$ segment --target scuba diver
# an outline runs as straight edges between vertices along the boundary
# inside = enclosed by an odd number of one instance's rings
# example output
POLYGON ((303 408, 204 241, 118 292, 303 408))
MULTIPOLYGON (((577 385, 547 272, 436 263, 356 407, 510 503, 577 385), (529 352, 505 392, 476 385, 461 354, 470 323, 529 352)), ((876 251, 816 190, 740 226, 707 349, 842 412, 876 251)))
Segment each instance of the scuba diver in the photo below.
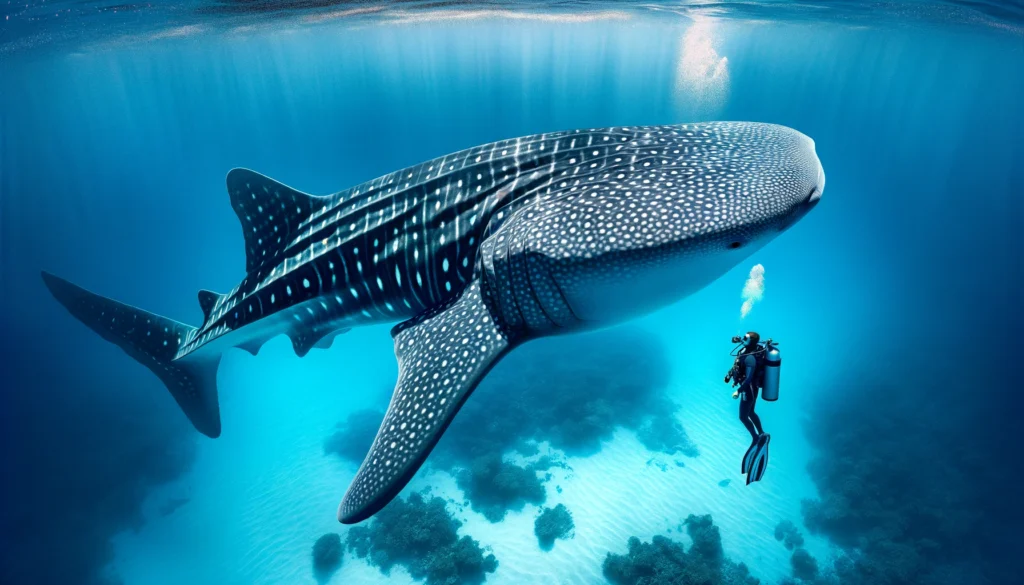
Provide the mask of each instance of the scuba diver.
POLYGON ((733 398, 740 398, 739 415, 741 421, 752 437, 752 442, 742 460, 741 472, 747 475, 747 485, 762 478, 767 466, 769 451, 770 435, 764 432, 760 419, 755 410, 756 402, 760 390, 765 400, 772 401, 777 400, 781 357, 775 343, 770 339, 761 345, 759 333, 749 332, 742 337, 733 337, 732 341, 739 344, 732 354, 736 358, 733 366, 724 378, 727 384, 731 379, 734 387, 739 386, 733 393, 733 398))

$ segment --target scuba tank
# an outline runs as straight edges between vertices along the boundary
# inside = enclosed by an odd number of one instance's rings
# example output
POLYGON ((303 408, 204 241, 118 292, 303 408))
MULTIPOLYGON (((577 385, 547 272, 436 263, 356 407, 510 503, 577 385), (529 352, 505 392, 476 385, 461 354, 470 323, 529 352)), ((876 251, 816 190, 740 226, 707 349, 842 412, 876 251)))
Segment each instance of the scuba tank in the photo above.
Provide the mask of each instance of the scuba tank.
POLYGON ((766 343, 766 353, 762 362, 763 373, 762 398, 767 401, 774 401, 778 400, 781 363, 781 354, 775 344, 770 339, 766 343))

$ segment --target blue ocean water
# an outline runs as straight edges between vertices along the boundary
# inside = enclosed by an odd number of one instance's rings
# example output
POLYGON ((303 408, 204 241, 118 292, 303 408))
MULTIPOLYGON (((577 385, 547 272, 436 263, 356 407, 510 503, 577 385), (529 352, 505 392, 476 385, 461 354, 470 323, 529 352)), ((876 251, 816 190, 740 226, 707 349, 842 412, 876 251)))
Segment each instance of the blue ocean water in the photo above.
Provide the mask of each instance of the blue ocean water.
MULTIPOLYGON (((201 322, 196 290, 229 290, 245 275, 242 237, 222 182, 229 168, 248 167, 310 193, 327 193, 442 154, 503 138, 562 129, 717 120, 749 120, 789 125, 813 138, 829 181, 820 205, 801 222, 699 293, 648 317, 600 333, 540 341, 497 367, 450 430, 455 435, 402 493, 441 497, 446 515, 497 561, 486 583, 639 583, 615 563, 642 560, 626 541, 664 536, 689 551, 657 583, 724 583, 733 570, 692 544, 716 538, 685 519, 710 513, 725 556, 765 583, 1020 583, 1020 509, 1012 503, 1019 481, 1020 357, 1024 209, 1024 14, 1016 3, 650 4, 481 5, 193 2, 153 6, 50 2, 3 7, 0 34, 0 328, 2 334, 0 571, 1 583, 418 583, 414 560, 392 566, 359 552, 352 530, 337 523, 334 510, 359 464, 324 446, 355 413, 385 409, 397 372, 387 325, 357 329, 300 360, 285 337, 274 338, 256 356, 229 350, 218 373, 224 433, 214 441, 196 434, 157 378, 73 319, 45 290, 38 271, 50 271, 97 292, 191 324, 201 322), (781 341, 785 359, 782 400, 757 407, 774 440, 765 481, 745 487, 737 465, 748 441, 722 376, 731 364, 729 337, 751 328, 781 341), (543 492, 500 498, 496 523, 468 487, 478 462, 467 454, 490 453, 528 470, 547 454, 555 462, 535 473, 543 492), (573 513, 572 537, 539 547, 533 520, 559 503, 573 513), (665 413, 686 432, 689 448, 671 453, 646 436, 641 418, 665 413), (313 543, 330 532, 340 535, 344 553, 337 571, 314 570, 313 543), (757 262, 765 267, 765 297, 740 320, 743 283, 757 262), (805 540, 790 550, 776 538, 776 527, 788 519, 805 540)), ((382 519, 363 536, 380 550, 421 560, 433 553, 385 542, 382 519)))

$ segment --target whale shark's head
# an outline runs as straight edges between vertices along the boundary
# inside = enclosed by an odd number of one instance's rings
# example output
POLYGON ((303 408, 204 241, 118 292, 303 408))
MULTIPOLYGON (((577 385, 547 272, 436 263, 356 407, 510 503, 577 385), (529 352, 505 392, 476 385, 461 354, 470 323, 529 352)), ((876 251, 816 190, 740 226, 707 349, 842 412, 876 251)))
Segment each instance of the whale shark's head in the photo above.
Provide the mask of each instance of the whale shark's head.
POLYGON ((700 225, 692 227, 682 240, 703 241, 702 247, 711 252, 717 247, 738 251, 745 256, 796 223, 818 204, 825 188, 825 176, 812 139, 795 130, 778 125, 751 123, 723 123, 704 125, 702 148, 691 162, 708 171, 702 176, 688 179, 685 200, 700 225))
POLYGON ((675 301, 707 285, 802 218, 820 201, 826 180, 812 140, 796 130, 772 124, 727 122, 643 128, 614 153, 620 165, 607 174, 608 180, 589 189, 572 204, 555 211, 539 209, 530 216, 544 218, 535 227, 538 235, 562 230, 562 236, 534 238, 532 250, 554 261, 549 269, 568 308, 581 322, 597 324, 618 321, 675 301))

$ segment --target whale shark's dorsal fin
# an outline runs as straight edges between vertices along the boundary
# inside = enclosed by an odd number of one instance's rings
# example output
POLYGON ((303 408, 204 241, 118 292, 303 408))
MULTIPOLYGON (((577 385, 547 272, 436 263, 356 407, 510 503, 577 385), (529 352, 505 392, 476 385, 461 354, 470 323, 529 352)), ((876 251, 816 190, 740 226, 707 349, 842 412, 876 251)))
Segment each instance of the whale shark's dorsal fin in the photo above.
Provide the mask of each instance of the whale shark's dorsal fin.
POLYGON ((231 203, 242 225, 246 248, 246 273, 259 275, 260 269, 266 265, 273 265, 297 232, 299 225, 306 221, 315 210, 323 206, 322 198, 297 191, 263 175, 246 169, 236 168, 228 173, 226 181, 231 203))
POLYGON ((422 464, 463 403, 488 371, 511 347, 510 340, 486 304, 479 280, 473 280, 453 302, 394 327, 393 334, 399 369, 398 379, 387 413, 370 450, 359 469, 339 507, 338 518, 342 523, 351 524, 366 519, 381 509, 405 486, 422 464))
POLYGON ((210 320, 210 316, 217 303, 223 295, 205 289, 198 292, 198 300, 204 316, 204 324, 210 320))

